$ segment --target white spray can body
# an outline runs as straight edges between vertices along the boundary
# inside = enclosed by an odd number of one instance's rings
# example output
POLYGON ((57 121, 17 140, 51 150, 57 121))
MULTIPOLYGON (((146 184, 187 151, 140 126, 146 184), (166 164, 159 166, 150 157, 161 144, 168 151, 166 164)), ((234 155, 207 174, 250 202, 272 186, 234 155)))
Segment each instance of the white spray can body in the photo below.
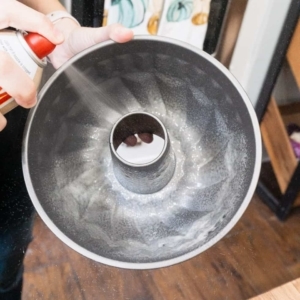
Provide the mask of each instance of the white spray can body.
MULTIPOLYGON (((45 49, 45 45, 47 46, 50 52, 54 49, 55 45, 51 44, 48 40, 41 36, 37 34, 30 33, 28 34, 20 31, 10 30, 2 30, 0 33, 0 51, 3 51, 9 54, 16 64, 18 64, 34 82, 37 88, 41 82, 42 72, 47 63, 47 59, 39 57, 41 52, 35 49, 39 46, 39 42, 45 49)), ((4 91, 0 85, 0 113, 5 114, 10 111, 18 105, 15 100, 4 91)))

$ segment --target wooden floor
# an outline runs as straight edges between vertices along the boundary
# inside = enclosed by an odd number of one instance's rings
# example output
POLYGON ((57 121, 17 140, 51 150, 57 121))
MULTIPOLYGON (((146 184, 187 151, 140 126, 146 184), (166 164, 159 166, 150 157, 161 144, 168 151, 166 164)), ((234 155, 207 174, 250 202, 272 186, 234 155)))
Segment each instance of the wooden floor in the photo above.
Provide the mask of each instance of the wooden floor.
POLYGON ((280 222, 255 195, 252 201, 242 218, 230 233, 214 246, 202 254, 186 262, 170 267, 154 270, 125 270, 106 266, 92 261, 78 254, 66 246, 51 233, 38 217, 34 229, 34 239, 30 246, 26 256, 24 285, 23 290, 23 300, 47 299, 70 300, 93 299, 116 300, 120 299, 136 300, 165 299, 176 300, 185 299, 192 300, 209 299, 207 300, 222 299, 239 300, 253 297, 299 277, 300 277, 300 212, 295 211, 285 223, 280 222))
POLYGON ((255 297, 250 300, 277 300, 290 299, 294 300, 296 299, 300 299, 300 278, 297 279, 292 281, 265 293, 255 297))

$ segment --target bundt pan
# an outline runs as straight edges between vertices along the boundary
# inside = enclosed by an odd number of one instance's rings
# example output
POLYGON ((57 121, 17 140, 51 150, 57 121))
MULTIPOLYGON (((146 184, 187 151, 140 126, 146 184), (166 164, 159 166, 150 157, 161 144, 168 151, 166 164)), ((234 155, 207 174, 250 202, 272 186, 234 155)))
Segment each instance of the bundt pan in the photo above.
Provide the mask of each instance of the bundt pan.
POLYGON ((49 80, 40 92, 38 105, 30 112, 24 136, 23 151, 23 171, 29 194, 38 213, 50 229, 66 244, 83 255, 101 263, 122 268, 145 269, 168 266, 191 258, 209 248, 227 234, 239 219, 249 204, 257 183, 261 162, 261 140, 259 127, 255 113, 247 96, 231 73, 212 57, 198 49, 181 42, 165 38, 145 36, 140 36, 125 44, 106 42, 83 51, 60 68, 49 80), (161 136, 164 148, 155 160, 139 164, 131 163, 118 156, 117 150, 128 134, 136 134, 143 131, 161 136))

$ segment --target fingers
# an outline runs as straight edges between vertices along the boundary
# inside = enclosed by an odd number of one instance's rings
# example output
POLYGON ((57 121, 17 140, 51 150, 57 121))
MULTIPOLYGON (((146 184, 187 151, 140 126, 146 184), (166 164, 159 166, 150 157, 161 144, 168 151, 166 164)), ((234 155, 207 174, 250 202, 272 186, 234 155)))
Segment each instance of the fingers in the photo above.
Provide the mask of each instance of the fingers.
POLYGON ((0 113, 0 131, 2 131, 5 127, 7 123, 7 121, 5 117, 0 113))
POLYGON ((152 143, 153 139, 153 134, 149 133, 141 133, 137 135, 139 136, 138 137, 144 142, 148 144, 151 143, 152 143))
POLYGON ((36 11, 17 1, 9 0, 1 0, 0 21, 0 29, 11 27, 31 32, 35 32, 45 37, 49 40, 55 44, 61 44, 64 40, 63 34, 57 30, 49 19, 44 15, 36 11))
POLYGON ((124 142, 127 146, 131 146, 132 147, 136 145, 137 143, 137 138, 133 135, 129 136, 124 140, 124 142))
POLYGON ((125 43, 133 38, 133 32, 129 29, 122 26, 118 24, 114 24, 109 26, 97 28, 86 28, 82 27, 80 28, 76 28, 72 33, 69 39, 69 43, 70 49, 74 55, 80 52, 85 49, 90 47, 96 44, 106 41, 110 39, 116 42, 121 43, 125 43))
POLYGON ((134 135, 128 136, 124 141, 124 143, 128 146, 132 147, 141 142, 141 141, 148 144, 152 143, 153 139, 153 134, 149 133, 139 133, 138 136, 138 138, 134 135), (140 141, 138 141, 138 140, 139 137, 140 141))
POLYGON ((6 52, 0 51, 0 85, 2 89, 15 99, 18 104, 26 108, 29 108, 35 105, 37 100, 36 97, 36 90, 35 86, 33 82, 23 69, 20 68, 6 52))
POLYGON ((131 40, 133 37, 133 32, 129 29, 125 28, 118 24, 111 25, 106 27, 97 28, 93 28, 79 27, 73 21, 69 19, 64 19, 57 23, 55 26, 59 28, 68 37, 64 43, 56 48, 49 56, 54 67, 57 69, 69 59, 78 53, 98 43, 113 39, 114 41, 122 43, 131 40))
MULTIPOLYGON (((120 43, 124 43, 129 41, 133 38, 133 34, 132 30, 129 29, 124 27, 119 24, 114 24, 106 27, 104 27, 101 29, 108 31, 109 38, 114 41, 120 43)), ((97 43, 99 42, 101 41, 97 41, 97 43)))

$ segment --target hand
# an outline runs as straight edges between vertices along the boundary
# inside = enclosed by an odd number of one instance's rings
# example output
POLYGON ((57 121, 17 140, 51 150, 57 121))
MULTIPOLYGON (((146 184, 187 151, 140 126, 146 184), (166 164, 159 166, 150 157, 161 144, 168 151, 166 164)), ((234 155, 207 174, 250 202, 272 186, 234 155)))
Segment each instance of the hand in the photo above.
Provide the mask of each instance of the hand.
POLYGON ((55 27, 61 31, 64 35, 64 41, 61 45, 57 46, 55 50, 49 56, 52 63, 55 68, 59 68, 65 62, 78 53, 92 46, 101 42, 106 41, 110 39, 116 42, 121 43, 127 42, 133 38, 133 32, 129 29, 125 28, 118 24, 114 24, 109 26, 97 28, 91 28, 81 27, 72 20, 73 19, 64 18, 55 23, 55 27))
MULTIPOLYGON (((28 31, 37 32, 45 37, 56 45, 62 43, 64 39, 63 35, 58 31, 46 16, 16 1, 10 0, 1 0, 0 5, 0 30, 8 27, 12 27, 28 31)), ((19 105, 28 108, 34 106, 36 102, 36 89, 34 83, 25 72, 6 52, 0 51, 0 87, 6 92, 14 98, 19 105)), ((6 125, 6 120, 4 116, 0 114, 0 132, 6 125)))
MULTIPOLYGON (((95 44, 111 39, 117 42, 123 43, 132 39, 133 35, 132 31, 117 24, 101 28, 82 28, 70 19, 64 18, 53 25, 49 19, 44 15, 16 1, 10 0, 1 0, 0 7, 0 30, 8 27, 12 27, 32 32, 36 32, 42 35, 58 46, 53 53, 49 56, 55 68, 59 67, 74 55, 95 44), (20 15, 25 16, 20 19, 20 15)), ((36 103, 36 89, 34 83, 28 76, 12 59, 8 54, 0 51, 0 87, 15 99, 18 104, 26 108, 33 107, 36 103)), ((0 113, 0 131, 6 126, 6 119, 0 113)))

